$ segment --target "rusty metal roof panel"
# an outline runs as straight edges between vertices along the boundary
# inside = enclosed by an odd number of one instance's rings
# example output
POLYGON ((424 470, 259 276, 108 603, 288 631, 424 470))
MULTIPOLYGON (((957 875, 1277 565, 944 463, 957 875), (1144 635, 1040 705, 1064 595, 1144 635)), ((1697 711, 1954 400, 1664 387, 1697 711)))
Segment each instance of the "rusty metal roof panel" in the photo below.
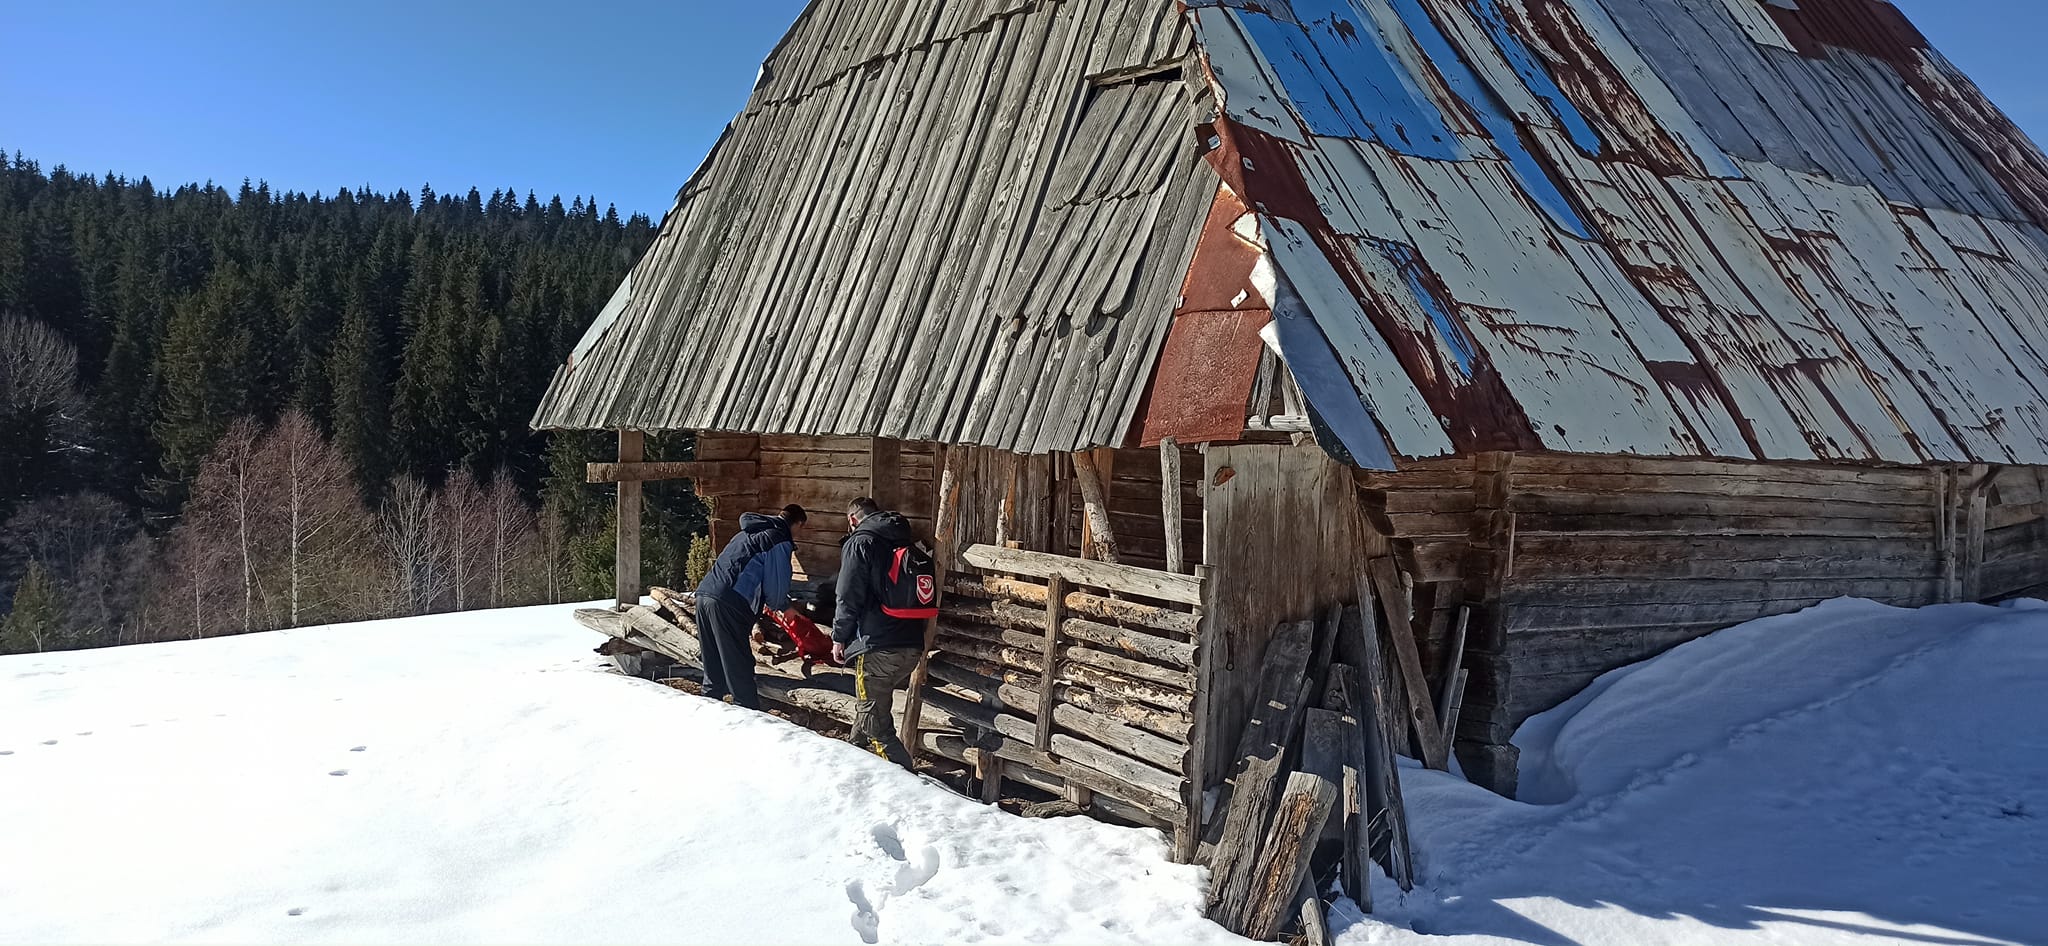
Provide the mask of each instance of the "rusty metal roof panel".
POLYGON ((1224 116, 1211 166, 1255 212, 1281 297, 1301 299, 1322 336, 1291 341, 1318 363, 1335 351, 1350 385, 1302 381, 1304 396, 1326 416, 1347 398, 1366 404, 1395 453, 1416 457, 1497 448, 1799 460, 2048 462, 2048 160, 1885 0, 1700 0, 1189 0, 1190 13, 1224 116))

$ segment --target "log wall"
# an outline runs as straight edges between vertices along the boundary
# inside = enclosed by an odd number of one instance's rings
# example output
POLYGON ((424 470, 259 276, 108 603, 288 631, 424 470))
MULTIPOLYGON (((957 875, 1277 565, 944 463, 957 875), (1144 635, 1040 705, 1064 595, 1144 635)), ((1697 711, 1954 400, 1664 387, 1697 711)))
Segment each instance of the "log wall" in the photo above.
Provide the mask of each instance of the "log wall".
MULTIPOLYGON (((796 543, 797 578, 814 579, 837 572, 839 544, 847 532, 843 514, 847 501, 870 493, 874 441, 868 438, 811 437, 706 433, 698 435, 697 461, 751 461, 756 464, 753 475, 698 481, 697 492, 712 501, 711 532, 714 548, 720 548, 737 533, 739 516, 745 512, 773 512, 792 502, 804 506, 810 516, 809 527, 796 543)), ((900 444, 897 460, 896 496, 877 496, 901 511, 920 531, 928 534, 935 505, 933 481, 933 449, 929 444, 900 444)))
POLYGON ((1835 597, 1857 596, 1905 607, 2048 591, 2048 488, 2042 468, 1973 466, 1893 468, 1523 455, 1488 455, 1409 464, 1396 471, 1358 474, 1368 518, 1389 538, 1414 585, 1415 627, 1430 680, 1447 680, 1446 643, 1460 609, 1471 609, 1463 667, 1470 672, 1457 737, 1467 772, 1496 788, 1511 791, 1515 760, 1508 739, 1523 720, 1563 701, 1603 673, 1736 623, 1802 609, 1835 597))
POLYGON ((965 550, 960 572, 950 581, 923 701, 958 734, 953 746, 962 760, 975 763, 984 780, 1009 778, 1076 798, 1107 795, 1122 818, 1139 811, 1144 822, 1174 833, 1182 830, 1190 799, 1188 775, 1195 739, 1195 682, 1200 660, 1197 579, 1135 568, 1089 575, 1103 566, 1080 559, 978 545, 965 550))

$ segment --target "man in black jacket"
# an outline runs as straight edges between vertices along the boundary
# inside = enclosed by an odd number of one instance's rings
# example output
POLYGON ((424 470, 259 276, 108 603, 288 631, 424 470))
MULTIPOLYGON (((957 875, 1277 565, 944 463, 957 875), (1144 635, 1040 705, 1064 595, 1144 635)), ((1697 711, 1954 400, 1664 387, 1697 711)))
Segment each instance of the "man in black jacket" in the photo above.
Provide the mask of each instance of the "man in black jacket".
POLYGON ((840 570, 837 577, 837 609, 833 621, 834 659, 855 669, 857 704, 849 741, 908 768, 912 758, 898 737, 893 715, 893 694, 909 680, 922 652, 925 630, 924 621, 892 617, 882 610, 882 590, 895 552, 917 541, 906 520, 898 513, 885 511, 871 498, 860 498, 848 504, 848 520, 853 530, 842 547, 840 570))

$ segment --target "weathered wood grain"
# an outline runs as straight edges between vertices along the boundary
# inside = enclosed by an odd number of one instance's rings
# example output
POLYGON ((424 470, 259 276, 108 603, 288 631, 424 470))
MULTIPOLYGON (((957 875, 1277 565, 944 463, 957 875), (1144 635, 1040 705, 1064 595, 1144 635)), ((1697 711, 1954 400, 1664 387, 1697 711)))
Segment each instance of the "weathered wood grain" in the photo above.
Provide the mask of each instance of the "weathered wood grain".
POLYGON ((1222 903, 1247 904, 1255 865, 1287 754, 1303 721, 1310 697, 1306 682, 1306 669, 1314 641, 1314 621, 1299 621, 1284 626, 1272 638, 1260 677, 1260 700, 1238 743, 1231 775, 1232 791, 1216 822, 1219 829, 1212 850, 1211 916, 1222 903))
POLYGON ((1072 583, 1193 606, 1201 601, 1200 582, 1192 576, 1024 550, 1004 549, 986 545, 975 545, 963 550, 962 559, 967 565, 998 573, 1012 573, 1044 578, 1059 575, 1072 583))

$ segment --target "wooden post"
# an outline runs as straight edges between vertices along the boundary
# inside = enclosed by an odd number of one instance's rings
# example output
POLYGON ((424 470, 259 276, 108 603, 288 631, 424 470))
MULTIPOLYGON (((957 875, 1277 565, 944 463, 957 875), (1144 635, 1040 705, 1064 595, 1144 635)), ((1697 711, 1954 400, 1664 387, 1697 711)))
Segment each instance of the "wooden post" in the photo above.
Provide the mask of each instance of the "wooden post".
POLYGON ((1057 652, 1058 638, 1065 608, 1066 582, 1062 576, 1054 575, 1047 579, 1046 619, 1041 657, 1041 677, 1034 744, 1039 752, 1049 751, 1053 732, 1058 657, 1057 652))
POLYGON ((1183 519, 1181 489, 1181 458, 1178 445, 1172 437, 1166 437, 1159 445, 1161 460, 1161 492, 1162 522, 1165 545, 1165 570, 1178 573, 1186 572, 1183 543, 1183 519))
MULTIPOLYGON (((643 592, 641 570, 641 518, 643 485, 636 480, 618 483, 616 503, 615 589, 618 605, 623 606, 637 605, 643 592)), ((618 463, 641 463, 644 458, 644 435, 642 431, 621 429, 618 441, 618 463)))
POLYGON ((1981 464, 1974 464, 1968 468, 1969 486, 1963 506, 1964 528, 1962 534, 1961 567, 1961 601, 1976 602, 1983 598, 1981 574, 1984 561, 1988 513, 1988 487, 2000 468, 1981 464))
POLYGON ((1202 564, 1195 567, 1195 575, 1201 583, 1200 596, 1205 603, 1194 607, 1196 627, 1191 637, 1196 646, 1195 689, 1190 712, 1192 719, 1188 740, 1189 750, 1186 759, 1184 800, 1185 812, 1184 821, 1175 831, 1175 860, 1180 863, 1195 863, 1204 829, 1204 807, 1212 725, 1209 718, 1220 648, 1213 639, 1218 636, 1210 625, 1208 601, 1215 585, 1213 566, 1202 564))
POLYGON ((1003 456, 1001 473, 1004 490, 997 519, 994 545, 1007 548, 1022 548, 1021 542, 1017 538, 1020 527, 1020 481, 1021 459, 1018 454, 1006 452, 1003 456))
POLYGON ((1428 768, 1448 772, 1448 744, 1440 728, 1422 671, 1418 649, 1415 641, 1407 595, 1393 558, 1376 558, 1370 565, 1373 581, 1378 587, 1379 597, 1388 619, 1388 631, 1397 659, 1395 669, 1408 701, 1408 708, 1411 718, 1406 722, 1415 735, 1417 754, 1428 768))
POLYGON ((1082 492, 1088 535, 1086 544, 1092 545, 1092 556, 1095 560, 1111 563, 1120 563, 1119 546, 1111 524, 1108 502, 1111 484, 1108 462, 1099 460, 1098 454, 1112 451, 1081 451, 1072 454, 1076 475, 1076 482, 1082 492))
MULTIPOLYGON (((868 496, 874 499, 884 510, 897 510, 901 501, 900 441, 878 437, 871 440, 870 467, 868 485, 868 496)), ((844 509, 833 511, 843 515, 844 509)))
POLYGON ((1468 606, 1459 610, 1447 649, 1444 673, 1437 697, 1435 709, 1439 728, 1447 742, 1455 741, 1455 734, 1452 728, 1457 698, 1456 690, 1459 677, 1464 672, 1462 666, 1471 611, 1468 606))
MULTIPOLYGON (((937 604, 943 606, 948 572, 952 564, 952 549, 961 489, 960 467, 964 464, 967 448, 963 446, 945 447, 944 466, 939 488, 938 507, 934 515, 935 568, 937 583, 937 604)), ((905 714, 899 725, 899 736, 905 748, 914 759, 919 750, 918 731, 922 709, 923 693, 929 674, 929 659, 936 644, 938 620, 934 618, 928 621, 919 661, 909 681, 905 714)))
POLYGON ((1951 473, 1946 467, 1931 466, 1929 472, 1934 499, 1936 572, 1935 603, 1946 603, 1954 600, 1953 583, 1955 572, 1955 542, 1951 495, 1951 473))

